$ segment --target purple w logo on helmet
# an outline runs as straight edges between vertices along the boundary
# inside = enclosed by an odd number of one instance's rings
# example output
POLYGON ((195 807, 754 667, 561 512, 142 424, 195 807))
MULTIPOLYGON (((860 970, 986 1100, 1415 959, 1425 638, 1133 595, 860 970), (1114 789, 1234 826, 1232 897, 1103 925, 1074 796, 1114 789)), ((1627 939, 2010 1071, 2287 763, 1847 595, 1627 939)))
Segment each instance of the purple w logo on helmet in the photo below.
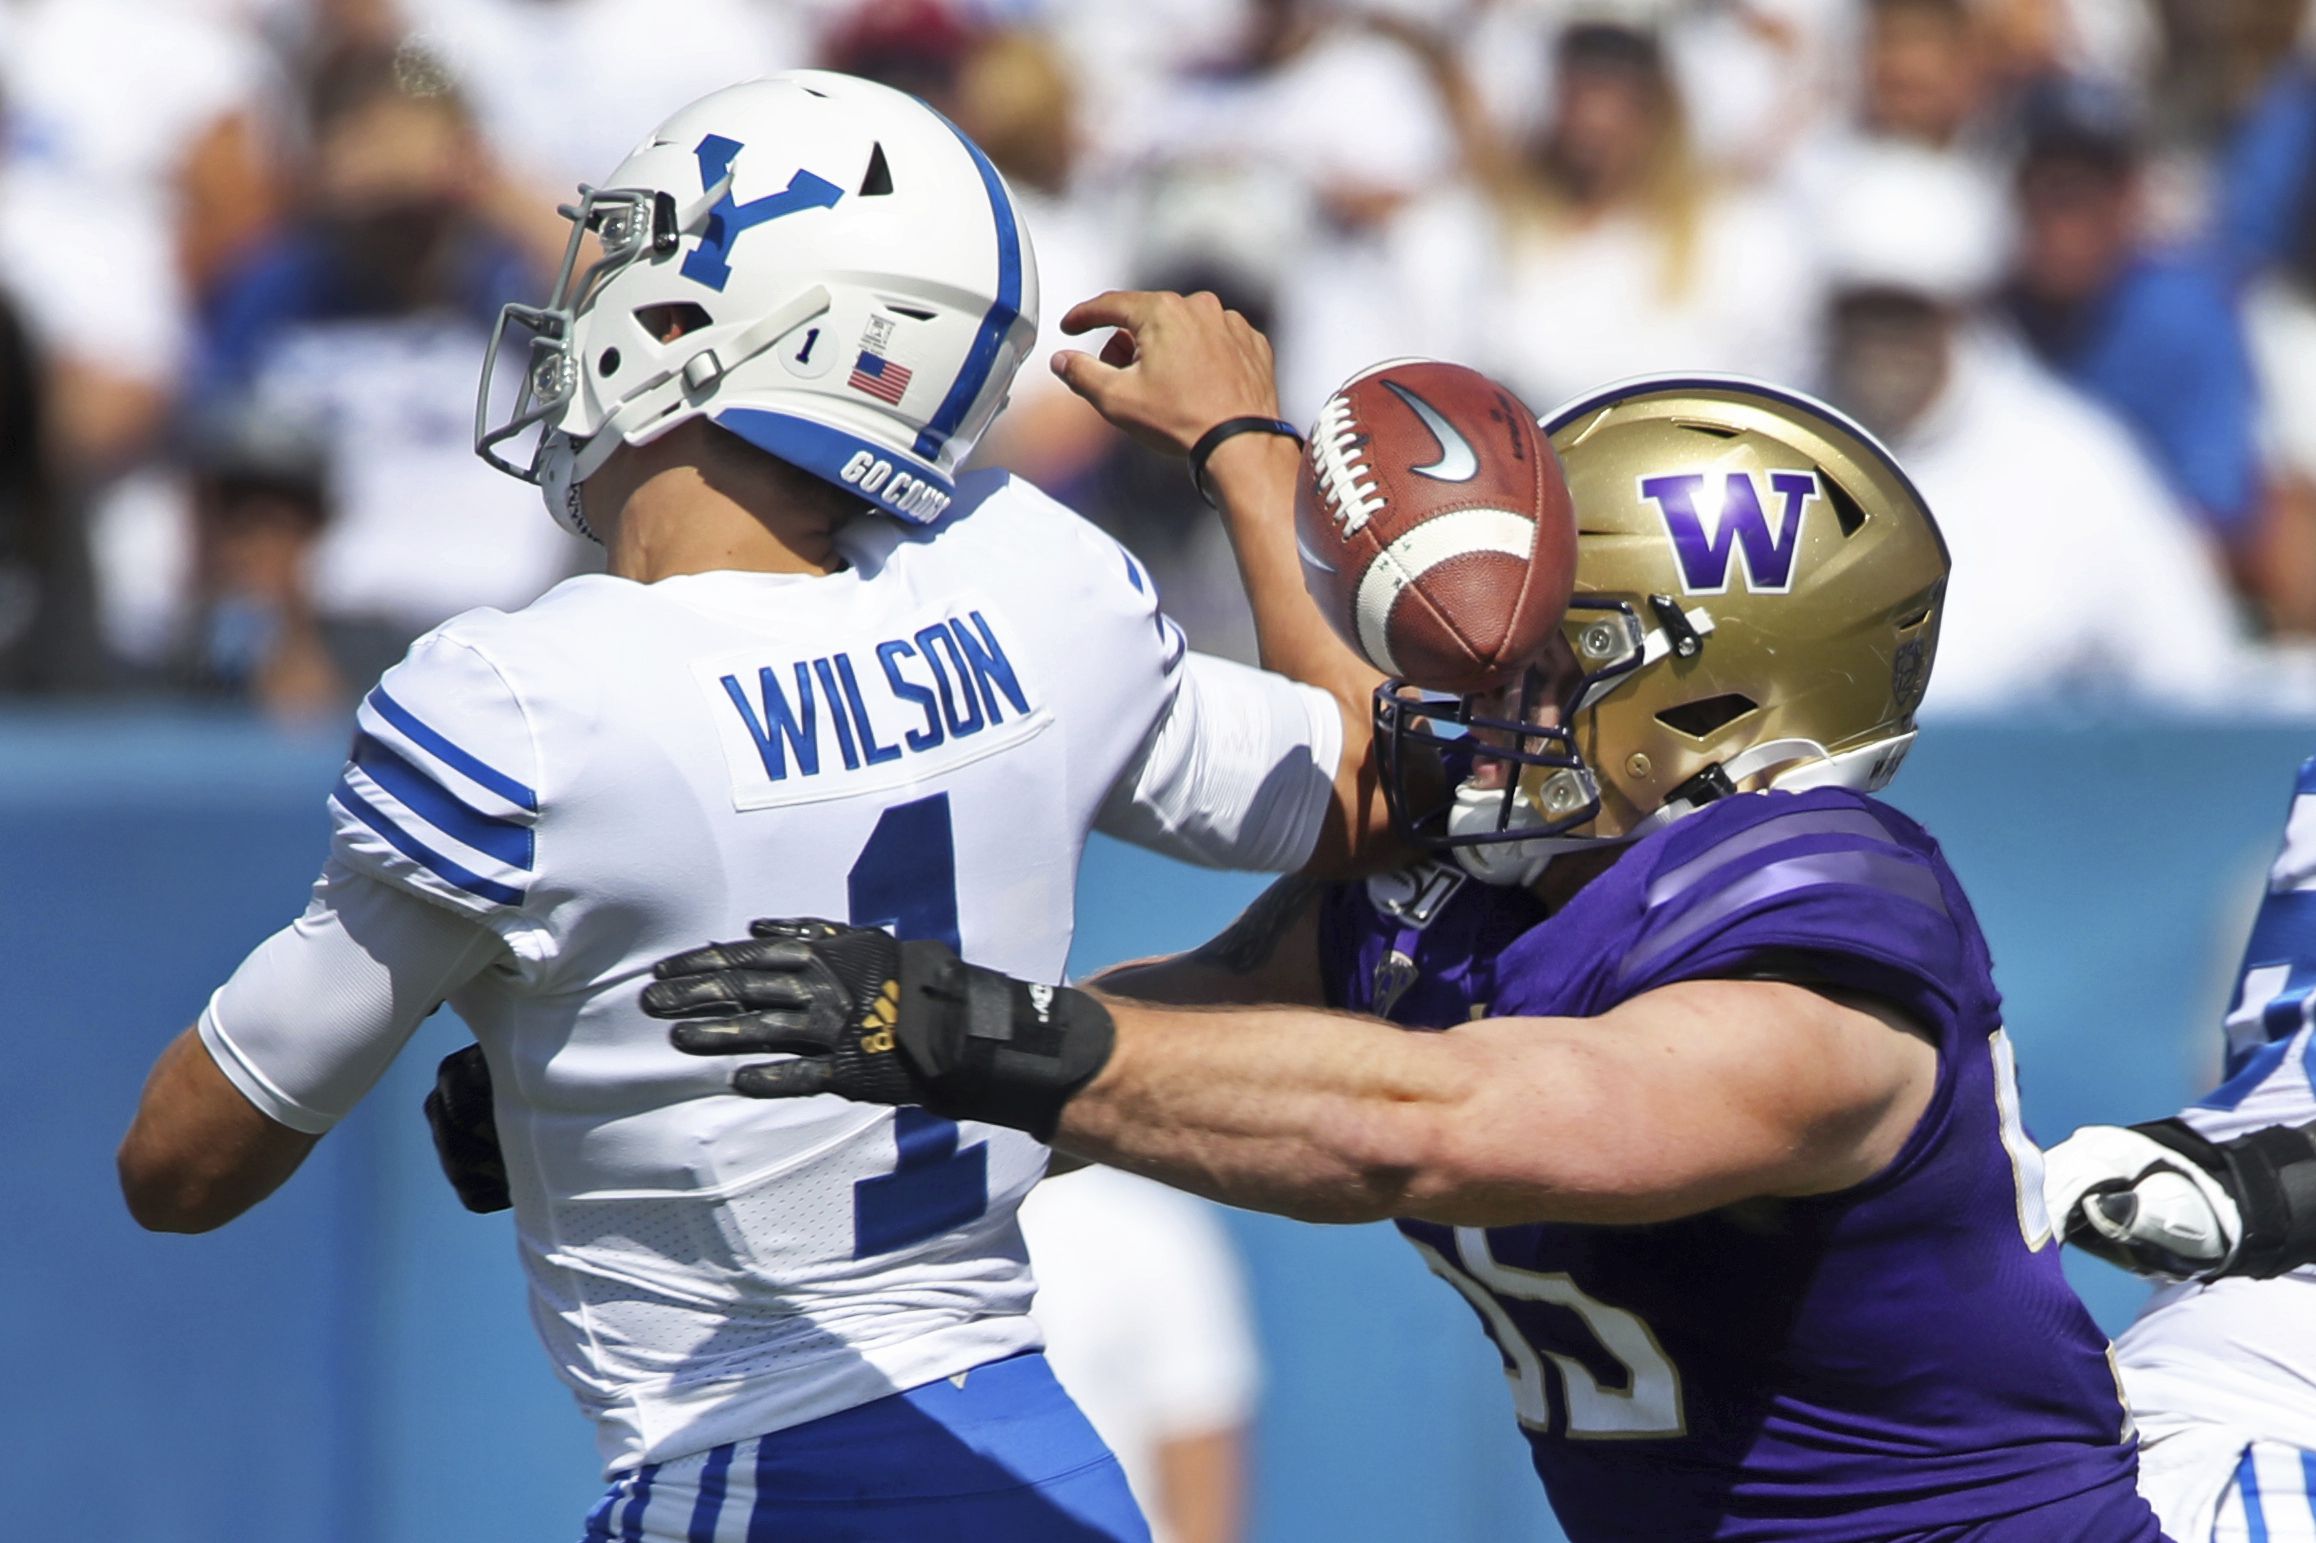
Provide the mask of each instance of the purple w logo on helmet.
POLYGON ((1724 473, 1717 516, 1709 522, 1701 503, 1708 477, 1700 472, 1646 477, 1639 481, 1640 496, 1657 504, 1675 550, 1687 594, 1721 594, 1729 590, 1732 559, 1744 569, 1748 593, 1786 593, 1791 588, 1806 504, 1822 496, 1818 475, 1811 471, 1772 471, 1767 474, 1772 500, 1783 499, 1774 530, 1752 473, 1724 473))

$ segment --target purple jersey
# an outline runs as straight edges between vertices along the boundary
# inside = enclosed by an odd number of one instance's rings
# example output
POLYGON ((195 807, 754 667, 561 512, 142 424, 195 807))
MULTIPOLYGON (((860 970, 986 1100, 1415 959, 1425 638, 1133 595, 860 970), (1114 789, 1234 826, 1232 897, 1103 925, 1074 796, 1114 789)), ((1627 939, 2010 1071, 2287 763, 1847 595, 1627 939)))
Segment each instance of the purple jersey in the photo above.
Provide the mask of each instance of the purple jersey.
POLYGON ((1651 1226, 1530 1225, 1479 1230, 1403 1221, 1400 1229, 1475 1309, 1504 1357, 1519 1416, 1556 1513, 1577 1543, 1639 1539, 1810 1540, 1814 1543, 2155 1543, 2158 1525, 2135 1491, 2135 1453, 2102 1336, 2066 1283, 2039 1193, 2040 1160, 2018 1125, 2015 1085, 1985 945, 1964 896, 1929 835, 1896 811, 1848 791, 1730 796, 1637 843, 1555 915, 1524 891, 1488 888, 1438 866, 1335 892, 1322 916, 1322 958, 1332 1001, 1416 1028, 1448 1028, 1478 1016, 1594 1016, 1655 987, 1696 978, 1775 977, 1872 994, 1936 1035, 1940 1075, 1926 1112, 1892 1166, 1865 1184, 1826 1197, 1757 1201, 1651 1226))

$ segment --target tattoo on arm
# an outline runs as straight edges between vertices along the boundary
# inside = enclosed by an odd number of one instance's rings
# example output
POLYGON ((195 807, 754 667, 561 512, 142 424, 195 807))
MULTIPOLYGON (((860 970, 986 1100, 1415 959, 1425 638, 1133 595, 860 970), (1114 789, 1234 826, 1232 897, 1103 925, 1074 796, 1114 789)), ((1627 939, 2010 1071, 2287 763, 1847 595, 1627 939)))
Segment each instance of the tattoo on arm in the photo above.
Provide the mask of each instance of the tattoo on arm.
POLYGON ((1310 911, 1326 888, 1324 881, 1300 875, 1291 875, 1277 881, 1221 933, 1194 951, 1191 959, 1236 974, 1252 974, 1269 963, 1281 939, 1310 911))

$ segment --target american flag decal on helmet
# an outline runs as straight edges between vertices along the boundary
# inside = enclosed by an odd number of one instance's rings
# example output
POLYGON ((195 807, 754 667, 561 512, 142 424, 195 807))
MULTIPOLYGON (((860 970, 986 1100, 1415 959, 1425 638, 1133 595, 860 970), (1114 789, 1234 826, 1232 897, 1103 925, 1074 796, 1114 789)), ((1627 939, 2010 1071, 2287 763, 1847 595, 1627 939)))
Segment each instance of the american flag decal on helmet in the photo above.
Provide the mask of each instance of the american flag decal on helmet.
POLYGON ((848 380, 849 387, 863 392, 889 405, 897 405, 909 385, 913 371, 888 355, 895 325, 891 318, 871 315, 860 341, 860 350, 848 380))
POLYGON ((908 386, 912 373, 907 367, 876 353, 864 350, 859 355, 848 381, 850 387, 864 392, 890 405, 897 405, 908 386))

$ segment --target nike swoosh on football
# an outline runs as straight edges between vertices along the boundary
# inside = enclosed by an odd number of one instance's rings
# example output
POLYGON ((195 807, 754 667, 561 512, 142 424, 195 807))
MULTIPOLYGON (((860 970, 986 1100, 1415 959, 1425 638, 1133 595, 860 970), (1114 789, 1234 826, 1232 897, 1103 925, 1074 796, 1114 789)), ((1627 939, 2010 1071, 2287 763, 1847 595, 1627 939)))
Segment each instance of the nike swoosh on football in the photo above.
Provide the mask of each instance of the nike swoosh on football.
POLYGON ((1296 542, 1298 552, 1304 563, 1323 572, 1334 573, 1338 571, 1336 567, 1311 550, 1301 533, 1297 531, 1296 542))
POLYGON ((1479 469, 1476 454, 1468 440, 1428 403, 1396 382, 1385 380, 1383 384, 1413 410, 1441 448, 1438 459, 1427 465, 1410 467, 1414 473, 1445 482, 1469 481, 1479 469))

